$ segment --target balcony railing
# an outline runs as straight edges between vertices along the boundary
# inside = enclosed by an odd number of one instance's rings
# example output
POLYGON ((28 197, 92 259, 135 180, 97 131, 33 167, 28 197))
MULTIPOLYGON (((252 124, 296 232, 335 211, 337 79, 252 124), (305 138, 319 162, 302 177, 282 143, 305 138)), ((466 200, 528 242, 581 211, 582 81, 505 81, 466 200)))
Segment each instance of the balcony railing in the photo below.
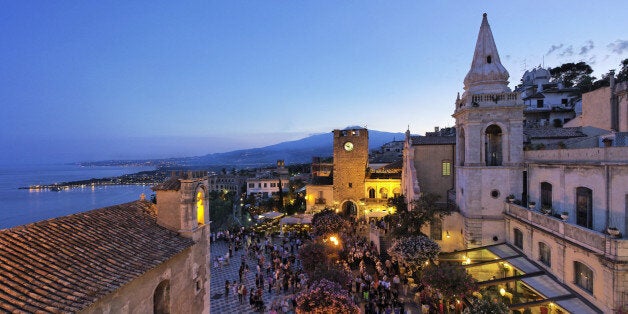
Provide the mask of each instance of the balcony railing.
POLYGON ((557 237, 564 239, 586 248, 594 252, 615 260, 623 260, 628 261, 628 239, 615 238, 601 232, 583 227, 567 222, 555 217, 536 211, 511 203, 505 203, 505 214, 533 227, 553 234, 557 237))
POLYGON ((315 204, 319 204, 323 205, 326 204, 326 199, 324 198, 316 198, 315 200, 315 204))
POLYGON ((372 205, 373 204, 384 204, 384 205, 388 203, 388 199, 386 198, 365 198, 360 200, 362 201, 366 204, 372 205))

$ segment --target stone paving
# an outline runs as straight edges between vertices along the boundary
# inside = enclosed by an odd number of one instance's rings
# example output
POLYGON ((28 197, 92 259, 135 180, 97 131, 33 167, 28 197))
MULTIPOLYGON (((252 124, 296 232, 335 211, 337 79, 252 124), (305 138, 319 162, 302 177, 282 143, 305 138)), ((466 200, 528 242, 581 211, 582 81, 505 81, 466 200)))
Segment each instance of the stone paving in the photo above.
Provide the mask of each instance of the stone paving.
MULTIPOLYGON (((241 262, 242 255, 245 255, 245 260, 250 269, 245 277, 244 281, 248 291, 255 286, 255 276, 257 260, 247 255, 244 250, 233 251, 233 254, 228 265, 224 265, 217 267, 214 266, 214 257, 224 257, 228 252, 228 245, 226 241, 221 240, 211 243, 211 252, 210 295, 210 313, 216 314, 239 313, 256 313, 255 309, 249 304, 249 295, 244 297, 242 304, 239 302, 237 294, 231 288, 228 297, 225 297, 225 281, 229 280, 230 283, 234 281, 238 282, 239 278, 238 272, 241 262)), ((291 297, 292 294, 277 293, 274 289, 269 295, 267 288, 267 282, 265 277, 265 288, 263 291, 262 298, 266 307, 266 314, 274 300, 281 300, 287 297, 291 297)), ((406 301, 405 309, 405 313, 421 313, 417 306, 406 297, 402 297, 402 300, 406 301)), ((360 301, 359 305, 362 313, 364 313, 364 304, 360 301)))
MULTIPOLYGON (((238 301, 238 295, 231 289, 227 298, 225 295, 225 281, 234 282, 239 280, 239 268, 241 264, 241 257, 246 254, 244 250, 233 251, 233 254, 228 265, 224 265, 217 268, 214 267, 214 257, 225 256, 228 252, 228 244, 224 241, 218 241, 211 244, 211 260, 210 295, 210 313, 216 314, 235 313, 255 313, 254 309, 249 303, 249 295, 245 297, 242 304, 238 301)), ((244 282, 248 290, 255 287, 255 276, 257 260, 246 255, 246 262, 250 269, 247 274, 244 282)), ((291 295, 282 293, 277 294, 274 290, 269 294, 267 289, 268 285, 265 277, 265 288, 262 296, 267 312, 273 300, 281 299, 291 295)))

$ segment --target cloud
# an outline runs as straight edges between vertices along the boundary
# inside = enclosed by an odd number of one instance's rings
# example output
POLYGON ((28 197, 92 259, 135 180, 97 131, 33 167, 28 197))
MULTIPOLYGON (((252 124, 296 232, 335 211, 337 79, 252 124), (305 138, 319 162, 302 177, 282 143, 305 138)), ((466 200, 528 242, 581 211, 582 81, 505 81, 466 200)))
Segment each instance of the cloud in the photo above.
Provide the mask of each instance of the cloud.
POLYGON ((568 57, 573 55, 573 46, 571 45, 566 48, 560 53, 559 54, 560 57, 564 57, 566 56, 568 57))
POLYGON ((587 64, 591 65, 595 65, 597 61, 596 59, 596 55, 593 55, 588 58, 587 64))
POLYGON ((586 41, 584 46, 580 47, 580 50, 579 55, 586 55, 590 50, 594 48, 594 44, 592 40, 587 40, 589 41, 586 41))
POLYGON ((552 45, 546 54, 547 55, 549 55, 555 51, 562 48, 565 45, 561 43, 562 44, 556 45, 552 45))
POLYGON ((622 54, 626 51, 628 50, 628 40, 616 40, 616 41, 607 45, 607 46, 611 51, 612 52, 618 54, 622 54))
POLYGON ((512 59, 511 58, 511 55, 507 54, 506 56, 505 54, 505 59, 508 60, 512 59))

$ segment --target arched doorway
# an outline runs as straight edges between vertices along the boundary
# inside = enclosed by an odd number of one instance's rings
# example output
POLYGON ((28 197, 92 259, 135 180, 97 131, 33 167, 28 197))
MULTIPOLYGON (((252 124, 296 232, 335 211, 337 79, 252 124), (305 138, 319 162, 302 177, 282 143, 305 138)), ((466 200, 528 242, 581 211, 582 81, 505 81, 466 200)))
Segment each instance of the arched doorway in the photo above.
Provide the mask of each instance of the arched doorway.
POLYGON ((170 314, 170 289, 169 280, 162 280, 156 288, 154 292, 153 299, 153 308, 155 314, 170 314))
POLYGON ((342 204, 341 216, 342 215, 346 217, 352 217, 357 215, 357 206, 354 202, 350 201, 347 201, 342 204))

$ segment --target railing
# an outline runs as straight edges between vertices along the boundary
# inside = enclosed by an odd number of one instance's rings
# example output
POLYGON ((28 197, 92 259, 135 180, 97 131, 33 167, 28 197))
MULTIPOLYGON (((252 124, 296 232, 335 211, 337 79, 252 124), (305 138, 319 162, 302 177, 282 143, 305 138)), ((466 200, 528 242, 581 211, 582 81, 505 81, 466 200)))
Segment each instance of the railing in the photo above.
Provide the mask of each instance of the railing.
POLYGON ((555 217, 551 216, 511 203, 505 203, 505 211, 506 215, 513 217, 535 228, 554 234, 557 238, 561 238, 586 248, 594 252, 615 260, 621 260, 628 261, 628 239, 614 238, 604 233, 569 223, 555 217))
POLYGON ((517 100, 518 94, 519 93, 513 92, 509 93, 487 94, 477 94, 472 96, 472 102, 478 103, 483 102, 488 102, 490 101, 495 102, 502 101, 507 100, 505 101, 517 100))
POLYGON ((386 198, 366 198, 364 199, 360 199, 366 204, 386 204, 388 203, 388 199, 386 198))

